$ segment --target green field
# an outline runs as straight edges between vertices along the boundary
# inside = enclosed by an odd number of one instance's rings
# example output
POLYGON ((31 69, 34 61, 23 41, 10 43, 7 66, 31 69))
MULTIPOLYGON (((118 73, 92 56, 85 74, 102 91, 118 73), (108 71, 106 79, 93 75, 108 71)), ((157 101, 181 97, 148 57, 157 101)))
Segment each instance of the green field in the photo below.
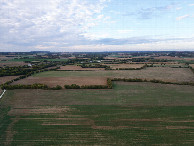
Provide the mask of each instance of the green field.
POLYGON ((57 91, 45 90, 17 90, 7 91, 2 99, 0 99, 0 145, 63 145, 67 144, 74 145, 160 145, 194 145, 194 87, 190 86, 170 85, 166 85, 150 83, 138 83, 114 82, 114 88, 105 90, 61 90, 57 91))

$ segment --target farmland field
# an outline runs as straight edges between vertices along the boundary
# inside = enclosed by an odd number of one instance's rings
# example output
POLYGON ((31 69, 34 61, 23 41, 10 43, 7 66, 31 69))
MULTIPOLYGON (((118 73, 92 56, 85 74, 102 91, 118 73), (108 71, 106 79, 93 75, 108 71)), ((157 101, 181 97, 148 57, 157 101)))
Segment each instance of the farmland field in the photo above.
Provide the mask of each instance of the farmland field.
POLYGON ((165 81, 178 82, 192 82, 194 81, 194 77, 192 72, 190 69, 186 68, 182 68, 156 67, 152 67, 148 68, 140 70, 125 70, 119 71, 115 70, 105 71, 67 71, 69 72, 61 71, 50 71, 37 74, 34 75, 34 77, 98 77, 123 78, 141 78, 150 80, 151 79, 156 79, 165 81))
POLYGON ((16 66, 21 66, 28 65, 28 63, 20 62, 13 62, 15 63, 11 62, 7 62, 3 63, 0 62, 0 67, 7 66, 11 67, 16 66))
POLYGON ((12 85, 22 84, 25 85, 29 85, 37 83, 44 84, 50 87, 54 87, 58 85, 62 86, 67 85, 76 84, 81 86, 82 85, 106 85, 107 83, 107 78, 105 77, 27 77, 27 78, 20 80, 17 81, 12 83, 12 85))
POLYGON ((57 70, 67 70, 65 71, 72 70, 76 70, 74 71, 78 70, 82 70, 85 71, 83 70, 91 71, 100 70, 104 70, 104 68, 83 68, 80 66, 71 65, 67 65, 65 66, 61 66, 60 69, 57 70))
POLYGON ((141 68, 146 64, 103 64, 109 66, 113 69, 115 69, 120 68, 118 69, 126 68, 130 68, 134 69, 141 68))
POLYGON ((0 77, 0 85, 5 83, 6 82, 14 79, 18 77, 19 76, 3 76, 5 77, 0 77))
POLYGON ((0 141, 0 145, 66 145, 122 145, 193 145, 194 129, 194 86, 167 85, 148 83, 140 83, 114 82, 114 89, 98 90, 61 90, 57 91, 45 90, 10 90, 6 92, 4 96, 0 101, 0 130, 1 134, 0 141))
POLYGON ((194 68, 194 64, 190 64, 189 67, 190 65, 193 69, 194 68))

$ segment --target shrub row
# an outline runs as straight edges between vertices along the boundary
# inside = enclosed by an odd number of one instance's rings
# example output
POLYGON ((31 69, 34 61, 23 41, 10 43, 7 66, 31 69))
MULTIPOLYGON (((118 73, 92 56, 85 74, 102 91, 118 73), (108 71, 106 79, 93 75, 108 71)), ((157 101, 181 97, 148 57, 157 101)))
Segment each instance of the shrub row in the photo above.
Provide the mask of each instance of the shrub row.
POLYGON ((64 85, 64 88, 69 89, 112 89, 112 80, 108 78, 107 81, 107 85, 86 85, 80 86, 76 84, 68 85, 64 85))
POLYGON ((132 79, 118 78, 115 78, 111 81, 117 81, 132 82, 150 82, 154 83, 169 84, 183 85, 187 85, 194 86, 194 83, 192 82, 179 82, 181 83, 175 82, 168 82, 160 80, 152 79, 153 80, 139 79, 138 78, 132 79))
POLYGON ((51 88, 46 85, 42 84, 38 84, 26 85, 20 85, 22 84, 15 85, 11 85, 3 84, 2 86, 1 84, 1 89, 4 90, 4 89, 8 90, 21 89, 37 89, 52 90, 58 90, 62 89, 62 87, 58 85, 55 87, 51 88))
POLYGON ((107 85, 108 89, 112 89, 113 85, 112 83, 112 79, 108 78, 107 79, 107 85))
POLYGON ((90 65, 92 64, 86 65, 87 64, 82 64, 81 67, 84 68, 107 68, 109 66, 106 65, 96 64, 90 65))
POLYGON ((156 65, 150 64, 152 65, 147 65, 147 67, 164 67, 177 68, 189 68, 189 66, 176 66, 162 65, 156 65))
POLYGON ((47 71, 51 71, 56 70, 56 68, 54 69, 48 69, 40 70, 33 72, 28 73, 27 75, 23 75, 16 78, 12 80, 8 81, 5 83, 3 84, 8 85, 14 82, 14 81, 18 81, 18 80, 26 78, 34 74, 47 71))
POLYGON ((33 73, 31 72, 36 72, 40 70, 49 70, 45 68, 47 68, 56 66, 60 63, 52 63, 54 62, 47 64, 41 64, 31 67, 26 66, 12 67, 8 67, 0 68, 0 77, 7 76, 23 75, 27 75, 33 73))
POLYGON ((194 73, 194 68, 190 67, 189 67, 193 73, 194 73))
POLYGON ((71 84, 73 85, 64 85, 64 88, 69 89, 108 89, 108 86, 106 85, 86 85, 80 86, 76 84, 71 84))

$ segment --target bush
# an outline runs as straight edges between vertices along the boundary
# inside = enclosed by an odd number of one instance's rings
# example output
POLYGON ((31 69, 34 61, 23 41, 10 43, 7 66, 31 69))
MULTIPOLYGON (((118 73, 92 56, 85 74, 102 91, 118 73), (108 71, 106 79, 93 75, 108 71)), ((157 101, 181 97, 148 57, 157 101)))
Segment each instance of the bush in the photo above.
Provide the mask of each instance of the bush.
POLYGON ((78 85, 74 84, 70 85, 64 85, 64 88, 69 89, 78 89, 82 88, 78 85))
POLYGON ((61 90, 63 88, 59 85, 58 85, 55 87, 49 89, 53 90, 61 90))
POLYGON ((13 85, 3 84, 2 86, 1 84, 1 89, 5 90, 4 89, 10 90, 17 89, 49 89, 47 85, 41 84, 37 84, 27 85, 23 85, 17 84, 19 85, 13 85))
POLYGON ((108 89, 112 89, 112 85, 113 87, 112 82, 112 81, 109 77, 107 80, 107 83, 108 89))

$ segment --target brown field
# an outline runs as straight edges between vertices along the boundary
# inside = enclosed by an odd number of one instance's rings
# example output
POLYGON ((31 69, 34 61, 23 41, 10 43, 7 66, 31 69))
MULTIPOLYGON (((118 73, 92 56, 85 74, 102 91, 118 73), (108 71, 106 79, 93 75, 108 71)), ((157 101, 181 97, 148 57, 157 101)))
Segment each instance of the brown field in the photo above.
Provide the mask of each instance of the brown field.
POLYGON ((135 69, 143 67, 145 64, 103 64, 109 66, 113 69, 117 69, 118 68, 122 69, 123 68, 135 68, 135 69))
POLYGON ((0 63, 0 67, 7 66, 11 67, 16 66, 21 66, 28 65, 28 63, 20 62, 8 62, 4 63, 0 63))
POLYGON ((190 61, 194 60, 194 58, 184 58, 184 60, 190 61))
POLYGON ((182 58, 178 57, 164 56, 160 56, 158 57, 154 57, 154 59, 161 59, 174 60, 185 60, 182 58))
POLYGON ((192 71, 188 68, 180 68, 162 67, 147 67, 147 68, 140 70, 115 70, 95 71, 70 71, 66 72, 62 71, 50 71, 37 74, 33 75, 35 77, 73 77, 71 78, 78 77, 87 77, 92 79, 92 77, 97 77, 116 78, 138 78, 150 80, 155 79, 164 81, 175 82, 194 82, 194 76, 192 71))
POLYGON ((69 65, 65 66, 61 66, 60 69, 57 70, 67 70, 65 71, 71 70, 75 70, 76 72, 76 70, 80 71, 84 70, 82 71, 91 71, 100 70, 104 70, 104 68, 83 68, 80 66, 69 65))
POLYGON ((63 87, 64 85, 68 85, 75 84, 82 86, 80 85, 106 85, 107 83, 107 78, 105 77, 30 77, 20 80, 17 81, 12 83, 12 85, 22 84, 25 85, 29 85, 37 83, 48 85, 50 87, 56 87, 54 86, 59 85, 63 87))
MULTIPOLYGON (((158 66, 156 65, 160 65, 173 66, 185 66, 185 64, 183 63, 173 63, 175 64, 171 63, 153 63, 153 65, 158 66)), ((152 64, 147 64, 150 65, 152 64)))
POLYGON ((177 82, 194 82, 194 76, 191 70, 187 68, 181 68, 159 67, 148 67, 148 68, 141 70, 134 70, 124 71, 126 70, 120 71, 115 71, 119 73, 115 73, 115 77, 124 78, 140 78, 150 80, 155 79, 164 81, 177 82))
POLYGON ((194 69, 194 64, 193 64, 188 65, 194 69))
POLYGON ((0 85, 5 83, 6 82, 14 79, 18 77, 19 76, 7 76, 3 77, 0 77, 0 85))
POLYGON ((0 60, 10 60, 14 58, 15 57, 7 57, 3 55, 0 55, 0 60))

